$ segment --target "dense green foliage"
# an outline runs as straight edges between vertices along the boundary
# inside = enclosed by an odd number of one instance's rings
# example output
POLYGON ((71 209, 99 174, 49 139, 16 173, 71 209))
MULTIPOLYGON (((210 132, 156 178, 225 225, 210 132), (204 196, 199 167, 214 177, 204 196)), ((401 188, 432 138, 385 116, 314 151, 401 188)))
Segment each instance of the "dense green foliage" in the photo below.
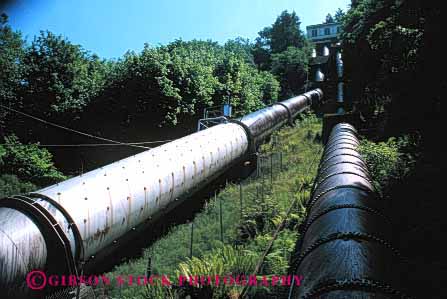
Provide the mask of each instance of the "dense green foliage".
MULTIPOLYGON (((206 107, 223 103, 229 101, 239 114, 245 114, 277 100, 279 89, 277 81, 271 74, 257 70, 251 63, 243 40, 230 41, 224 47, 212 42, 193 41, 189 42, 176 41, 165 46, 153 47, 146 45, 140 54, 129 52, 119 61, 101 61, 97 56, 89 54, 79 46, 49 32, 42 32, 24 51, 23 66, 24 72, 20 78, 20 87, 15 90, 16 101, 8 103, 14 108, 23 108, 29 113, 65 122, 82 117, 86 119, 97 115, 98 110, 112 112, 104 118, 109 122, 117 118, 123 121, 131 122, 133 118, 157 114, 153 121, 153 126, 165 124, 175 125, 181 117, 194 115, 206 107)), ((5 57, 11 61, 15 57, 5 57)), ((5 96, 1 103, 6 103, 5 96)))
MULTIPOLYGON (((145 250, 143 257, 117 266, 108 276, 145 274, 148 256, 152 258, 152 274, 165 274, 176 284, 178 275, 192 273, 196 275, 202 274, 225 275, 252 274, 261 255, 267 247, 277 226, 284 220, 284 225, 262 265, 259 276, 283 275, 287 273, 289 259, 294 248, 297 236, 297 228, 306 213, 304 202, 308 198, 312 181, 316 172, 321 151, 319 140, 321 123, 315 116, 310 115, 297 123, 297 127, 283 129, 273 138, 272 142, 263 146, 262 155, 267 157, 261 168, 263 175, 246 179, 242 184, 243 208, 241 218, 239 185, 229 184, 215 197, 211 197, 201 212, 194 217, 194 230, 193 257, 189 258, 191 224, 184 224, 173 227, 170 232, 145 250), (271 184, 269 155, 279 152, 283 152, 283 171, 280 171, 278 160, 273 164, 273 179, 271 184), (220 239, 220 203, 222 203, 224 245, 220 239), (285 213, 295 199, 296 204, 290 215, 285 213)), ((107 292, 115 298, 120 293, 123 298, 174 298, 179 290, 160 285, 147 287, 108 287, 107 292)), ((228 286, 216 288, 203 288, 195 290, 200 298, 226 298, 238 295, 243 289, 239 286, 228 286)), ((252 287, 248 289, 250 298, 263 298, 267 295, 279 291, 274 287, 252 287)))
POLYGON ((338 8, 333 17, 332 14, 329 13, 326 17, 324 22, 322 23, 327 23, 342 22, 343 19, 345 15, 345 12, 340 8, 338 8))
MULTIPOLYGON (((274 77, 266 72, 258 71, 248 62, 249 58, 244 41, 240 40, 229 41, 224 47, 210 41, 193 41, 187 42, 178 40, 165 46, 153 47, 146 45, 140 54, 129 52, 120 60, 114 64, 110 81, 100 96, 95 99, 91 106, 92 111, 109 111, 108 119, 117 117, 130 122, 133 118, 150 115, 153 119, 153 126, 166 124, 175 125, 183 118, 197 114, 204 108, 230 102, 239 115, 258 109, 268 103, 275 102, 278 96, 279 86, 274 77)), ((86 117, 90 117, 90 113, 86 113, 86 117)))
POLYGON ((30 144, 24 145, 20 143, 16 136, 12 135, 6 137, 0 147, 0 173, 12 174, 25 181, 28 181, 41 186, 57 182, 67 178, 56 169, 52 161, 52 155, 45 149, 39 148, 37 144, 30 144))
POLYGON ((342 22, 344 15, 345 17, 345 13, 342 9, 338 8, 334 15, 334 21, 337 22, 342 22))
POLYGON ((361 141, 360 152, 365 160, 372 178, 378 191, 383 191, 392 183, 398 180, 404 180, 414 166, 418 157, 416 150, 418 146, 419 140, 414 137, 406 136, 397 138, 391 137, 385 142, 374 142, 366 140, 367 139, 361 141))
POLYGON ((345 75, 350 82, 348 87, 352 100, 361 102, 358 108, 367 119, 371 119, 379 111, 386 111, 388 116, 388 134, 394 135, 417 130, 425 130, 424 135, 429 135, 434 121, 439 120, 440 95, 445 93, 445 76, 437 77, 440 71, 438 61, 442 54, 442 45, 440 20, 441 14, 437 4, 430 1, 422 2, 415 0, 400 1, 390 0, 361 0, 350 10, 344 18, 343 43, 345 75), (427 115, 432 115, 427 120, 427 115))
POLYGON ((105 65, 97 56, 89 54, 78 45, 74 45, 67 40, 50 32, 41 32, 39 36, 35 37, 30 46, 26 48, 23 63, 26 70, 21 94, 24 108, 32 114, 47 116, 64 114, 68 116, 79 114, 99 92, 103 88, 105 80, 105 65))
MULTIPOLYGON (((197 257, 193 257, 178 265, 178 270, 176 270, 176 277, 192 277, 196 275, 209 276, 213 277, 219 272, 221 276, 227 273, 232 273, 232 275, 237 275, 245 273, 252 273, 255 268, 258 256, 255 252, 242 248, 238 248, 228 245, 223 245, 210 252, 206 253, 199 258, 197 257)), ((213 296, 208 298, 224 298, 228 296, 232 297, 242 291, 242 287, 221 285, 220 287, 209 287, 209 291, 213 296)))
MULTIPOLYGON (((8 17, 3 13, 0 17, 0 94, 0 103, 9 106, 13 104, 17 99, 17 92, 21 86, 20 81, 23 76, 24 66, 22 62, 24 54, 24 43, 21 37, 21 34, 12 30, 7 24, 8 17)), ((0 111, 0 126, 5 126, 4 122, 6 113, 2 108, 0 111)))
POLYGON ((286 50, 280 53, 271 54, 271 70, 273 74, 277 75, 280 79, 282 94, 282 98, 288 98, 299 93, 306 81, 309 70, 308 65, 308 60, 311 55, 311 47, 306 47, 301 49, 294 47, 288 47, 286 50))
POLYGON ((27 192, 33 191, 37 188, 34 184, 20 180, 17 176, 8 174, 1 174, 0 177, 0 199, 6 197, 6 196, 23 194, 27 192))

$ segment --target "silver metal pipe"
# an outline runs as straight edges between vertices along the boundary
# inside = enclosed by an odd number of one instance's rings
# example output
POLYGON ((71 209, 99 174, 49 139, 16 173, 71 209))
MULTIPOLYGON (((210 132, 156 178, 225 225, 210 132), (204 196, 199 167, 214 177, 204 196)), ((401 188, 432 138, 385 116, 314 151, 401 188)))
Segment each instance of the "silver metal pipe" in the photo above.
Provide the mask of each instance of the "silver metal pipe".
POLYGON ((6 298, 10 298, 7 295, 11 293, 18 298, 23 297, 29 292, 29 288, 19 278, 24 278, 31 270, 44 268, 47 260, 47 249, 44 237, 39 228, 27 215, 15 209, 5 207, 0 209, 0 273, 2 289, 6 294, 6 298), (4 288, 5 284, 9 288, 4 288))
POLYGON ((182 196, 202 187, 226 169, 238 158, 242 157, 248 149, 248 143, 244 129, 238 125, 229 123, 213 127, 190 135, 142 153, 119 161, 106 166, 36 192, 50 198, 54 199, 65 208, 72 217, 82 236, 84 252, 84 258, 90 257, 139 224, 142 220, 152 217, 161 209, 165 209, 175 201, 182 200, 182 196))

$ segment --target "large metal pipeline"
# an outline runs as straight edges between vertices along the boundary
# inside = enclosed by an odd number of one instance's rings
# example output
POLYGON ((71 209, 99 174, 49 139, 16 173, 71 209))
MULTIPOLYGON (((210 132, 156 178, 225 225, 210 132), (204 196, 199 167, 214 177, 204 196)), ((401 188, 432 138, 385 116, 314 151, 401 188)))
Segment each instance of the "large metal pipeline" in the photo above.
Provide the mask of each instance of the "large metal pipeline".
POLYGON ((338 124, 333 129, 321 159, 312 194, 308 203, 308 215, 299 230, 301 237, 297 243, 294 257, 291 261, 290 271, 305 276, 300 286, 294 286, 290 289, 289 298, 332 298, 406 298, 401 291, 403 282, 399 281, 401 255, 392 245, 391 223, 386 214, 386 201, 380 199, 375 191, 366 165, 358 151, 359 142, 356 135, 356 131, 350 124, 338 124))
POLYGON ((287 121, 291 124, 298 114, 318 101, 323 98, 323 93, 320 88, 311 91, 284 101, 276 103, 273 106, 262 109, 247 115, 235 121, 240 124, 246 129, 248 136, 251 141, 251 151, 253 151, 270 135, 287 121))
POLYGON ((25 279, 28 273, 35 269, 42 269, 48 274, 77 274, 80 265, 87 263, 99 256, 103 257, 116 248, 127 246, 124 241, 146 229, 157 219, 212 181, 249 154, 256 150, 257 146, 278 127, 292 121, 301 111, 322 98, 323 92, 318 89, 250 114, 238 120, 233 120, 190 135, 51 186, 23 196, 14 196, 0 200, 0 287, 8 298, 38 297, 43 292, 33 292, 27 285, 25 279))

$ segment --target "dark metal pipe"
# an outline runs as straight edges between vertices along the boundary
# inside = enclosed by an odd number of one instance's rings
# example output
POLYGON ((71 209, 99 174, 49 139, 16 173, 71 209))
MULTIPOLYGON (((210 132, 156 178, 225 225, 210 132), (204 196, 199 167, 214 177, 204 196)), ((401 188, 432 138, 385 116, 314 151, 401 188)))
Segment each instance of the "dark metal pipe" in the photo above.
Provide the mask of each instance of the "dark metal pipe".
POLYGON ((321 89, 315 89, 298 96, 289 99, 281 102, 276 103, 269 107, 251 113, 243 117, 236 122, 240 124, 246 129, 247 133, 252 141, 250 145, 251 151, 255 151, 258 146, 263 143, 264 140, 280 127, 287 123, 291 124, 298 114, 309 108, 314 103, 316 103, 322 99, 323 93, 321 89))
POLYGON ((401 260, 400 254, 392 245, 392 232, 390 220, 386 214, 386 202, 380 199, 375 191, 366 165, 358 151, 359 144, 354 127, 345 123, 337 125, 333 128, 321 160, 317 177, 314 184, 311 197, 307 204, 309 213, 299 230, 301 237, 297 243, 289 271, 304 276, 301 286, 292 286, 288 298, 401 298, 406 296, 400 291, 402 287, 398 266, 401 260))

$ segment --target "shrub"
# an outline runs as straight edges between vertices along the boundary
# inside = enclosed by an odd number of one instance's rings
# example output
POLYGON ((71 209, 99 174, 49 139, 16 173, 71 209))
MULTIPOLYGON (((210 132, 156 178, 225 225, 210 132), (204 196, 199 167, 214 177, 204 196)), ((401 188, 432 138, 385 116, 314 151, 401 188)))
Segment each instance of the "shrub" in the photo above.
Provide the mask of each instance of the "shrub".
POLYGON ((18 194, 22 194, 33 190, 37 188, 36 187, 35 185, 31 183, 22 181, 17 178, 17 176, 8 174, 3 174, 1 175, 0 176, 0 198, 3 198, 7 196, 18 194))
POLYGON ((16 175, 19 179, 27 181, 40 186, 51 184, 66 179, 66 178, 61 172, 57 170, 52 161, 52 155, 45 149, 39 148, 37 144, 29 144, 23 145, 14 134, 9 136, 5 137, 5 141, 0 147, 0 172, 10 174, 16 175))
MULTIPOLYGON (((218 275, 223 278, 226 275, 236 277, 239 275, 246 275, 254 271, 258 257, 257 253, 249 250, 244 250, 240 248, 236 249, 232 246, 226 245, 222 247, 215 249, 199 258, 193 257, 180 264, 178 270, 176 271, 177 277, 181 276, 187 278, 198 276, 211 276, 218 275)), ((219 287, 209 288, 205 291, 212 293, 212 298, 224 298, 226 294, 240 294, 243 287, 239 286, 229 287, 225 285, 220 285, 219 287)))
POLYGON ((380 142, 376 143, 368 140, 362 140, 359 150, 367 164, 375 185, 379 192, 382 192, 393 180, 400 180, 407 175, 413 166, 418 156, 416 149, 419 140, 413 136, 406 135, 398 138, 392 137, 385 142, 380 142))

